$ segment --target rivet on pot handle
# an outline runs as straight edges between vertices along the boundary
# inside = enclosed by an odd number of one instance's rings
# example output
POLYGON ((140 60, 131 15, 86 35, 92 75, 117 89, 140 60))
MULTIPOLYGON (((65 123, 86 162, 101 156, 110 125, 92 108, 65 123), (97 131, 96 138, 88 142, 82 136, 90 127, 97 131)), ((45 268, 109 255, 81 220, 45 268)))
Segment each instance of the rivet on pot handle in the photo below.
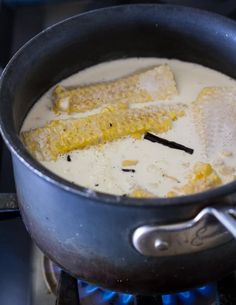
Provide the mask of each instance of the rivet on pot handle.
POLYGON ((209 207, 205 208, 193 219, 185 222, 174 224, 157 226, 159 225, 146 225, 136 228, 132 236, 133 247, 141 254, 147 256, 170 256, 184 254, 195 253, 222 245, 236 237, 236 207, 232 206, 218 206, 216 207, 209 207))

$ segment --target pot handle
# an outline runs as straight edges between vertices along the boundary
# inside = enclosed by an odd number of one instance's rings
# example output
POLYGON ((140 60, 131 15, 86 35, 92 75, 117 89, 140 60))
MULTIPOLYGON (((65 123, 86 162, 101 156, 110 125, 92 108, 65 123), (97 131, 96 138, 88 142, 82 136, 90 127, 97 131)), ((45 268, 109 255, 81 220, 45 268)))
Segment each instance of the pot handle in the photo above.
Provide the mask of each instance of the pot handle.
POLYGON ((222 206, 220 207, 214 207, 210 208, 211 214, 216 217, 219 222, 232 234, 235 239, 236 239, 236 207, 231 206, 229 207, 222 206))
POLYGON ((236 206, 227 206, 219 205, 221 206, 207 207, 200 211, 195 218, 187 221, 173 224, 157 225, 153 224, 140 226, 133 231, 132 236, 132 242, 135 249, 141 254, 147 256, 171 256, 179 254, 194 253, 219 246, 233 239, 232 236, 236 239, 236 206))
POLYGON ((0 220, 5 220, 13 218, 20 217, 20 213, 18 205, 17 198, 16 194, 12 193, 0 193, 0 220))

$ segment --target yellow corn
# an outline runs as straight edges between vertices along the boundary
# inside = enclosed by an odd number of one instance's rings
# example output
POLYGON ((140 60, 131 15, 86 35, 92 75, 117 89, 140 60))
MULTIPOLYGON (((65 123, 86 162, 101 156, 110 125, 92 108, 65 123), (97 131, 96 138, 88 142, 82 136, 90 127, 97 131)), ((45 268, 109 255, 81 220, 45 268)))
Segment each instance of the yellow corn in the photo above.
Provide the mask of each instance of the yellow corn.
POLYGON ((53 108, 55 112, 65 112, 69 113, 76 112, 83 112, 91 110, 107 104, 113 104, 119 102, 123 102, 128 104, 133 103, 148 102, 156 100, 164 100, 177 94, 176 84, 174 78, 173 73, 168 65, 164 64, 146 71, 139 73, 113 81, 83 86, 76 88, 67 88, 67 89, 60 85, 56 86, 53 92, 53 108))
POLYGON ((150 192, 139 187, 137 188, 135 188, 129 195, 129 197, 138 198, 152 198, 157 197, 157 196, 150 192))
POLYGON ((170 191, 172 192, 167 193, 167 197, 175 197, 173 196, 195 193, 204 191, 217 186, 221 185, 222 182, 221 179, 213 168, 209 163, 206 163, 198 162, 194 167, 193 171, 190 176, 188 181, 184 186, 180 188, 176 188, 175 191, 170 191))
POLYGON ((123 167, 134 166, 138 163, 138 160, 124 160, 123 159, 122 164, 123 167))
POLYGON ((178 196, 178 193, 174 191, 169 191, 166 196, 167 197, 174 197, 178 196))
POLYGON ((184 106, 178 105, 173 106, 168 106, 160 108, 156 106, 150 107, 123 110, 112 112, 102 112, 82 118, 77 119, 59 120, 55 120, 48 123, 43 127, 30 130, 22 133, 22 140, 29 151, 39 160, 56 160, 58 156, 76 149, 83 149, 95 145, 113 141, 128 136, 135 136, 140 135, 140 138, 145 132, 152 131, 158 133, 162 133, 168 131, 172 126, 172 121, 184 115, 184 106))

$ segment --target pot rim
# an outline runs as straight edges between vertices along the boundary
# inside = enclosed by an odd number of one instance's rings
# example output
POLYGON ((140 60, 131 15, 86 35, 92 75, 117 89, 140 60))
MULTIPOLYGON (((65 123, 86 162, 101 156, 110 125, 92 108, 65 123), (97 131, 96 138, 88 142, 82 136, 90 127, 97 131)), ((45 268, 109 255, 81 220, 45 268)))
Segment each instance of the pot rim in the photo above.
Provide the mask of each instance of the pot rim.
MULTIPOLYGON (((12 125, 9 125, 7 118, 4 114, 4 98, 0 98, 0 103, 0 132, 5 142, 12 154, 30 170, 32 171, 41 178, 65 191, 91 199, 101 203, 116 204, 128 206, 143 207, 154 207, 178 205, 180 206, 198 203, 199 202, 205 202, 211 199, 216 199, 223 196, 233 194, 236 190, 236 181, 199 193, 169 198, 134 198, 115 195, 100 192, 75 184, 55 174, 46 168, 30 155, 24 146, 12 125)), ((103 14, 105 11, 109 10, 129 9, 133 7, 152 7, 154 6, 159 9, 170 10, 176 9, 185 13, 193 13, 203 17, 216 19, 235 27, 235 33, 236 31, 236 23, 229 19, 218 14, 198 9, 183 6, 160 4, 130 4, 128 5, 123 5, 106 7, 85 12, 65 19, 45 29, 25 43, 13 56, 3 71, 0 81, 0 97, 1 97, 4 90, 4 81, 8 76, 8 72, 14 64, 16 60, 24 51, 28 47, 35 41, 62 24, 67 23, 84 15, 90 15, 99 13, 103 14)))

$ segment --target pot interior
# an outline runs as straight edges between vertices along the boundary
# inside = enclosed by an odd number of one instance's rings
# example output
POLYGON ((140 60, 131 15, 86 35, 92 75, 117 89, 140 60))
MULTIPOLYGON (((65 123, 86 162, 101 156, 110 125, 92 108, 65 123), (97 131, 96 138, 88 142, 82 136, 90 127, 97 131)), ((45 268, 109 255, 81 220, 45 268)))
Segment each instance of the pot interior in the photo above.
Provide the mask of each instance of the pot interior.
POLYGON ((236 24, 232 21, 220 16, 206 12, 178 6, 158 5, 132 5, 101 9, 73 17, 42 32, 23 47, 13 58, 9 64, 3 76, 0 95, 0 110, 2 114, 2 130, 9 142, 18 152, 20 147, 24 150, 18 136, 21 126, 26 115, 32 106, 43 93, 62 79, 84 68, 109 60, 132 57, 158 57, 173 58, 200 64, 222 72, 236 79, 236 24))

